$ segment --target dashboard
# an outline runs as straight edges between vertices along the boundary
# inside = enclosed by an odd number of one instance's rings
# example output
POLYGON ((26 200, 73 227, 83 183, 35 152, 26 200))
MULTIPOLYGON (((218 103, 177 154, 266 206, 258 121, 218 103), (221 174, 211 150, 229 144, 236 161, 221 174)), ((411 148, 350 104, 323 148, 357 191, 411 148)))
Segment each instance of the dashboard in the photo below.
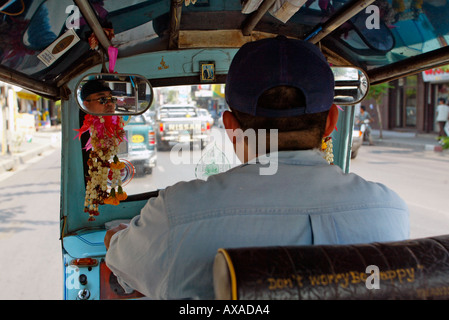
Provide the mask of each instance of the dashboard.
POLYGON ((134 291, 129 293, 125 291, 119 283, 116 277, 107 266, 105 262, 106 249, 103 240, 107 230, 97 230, 93 231, 85 231, 77 234, 64 237, 63 242, 64 282, 64 300, 104 300, 127 299, 134 299, 145 298, 140 292, 134 291))

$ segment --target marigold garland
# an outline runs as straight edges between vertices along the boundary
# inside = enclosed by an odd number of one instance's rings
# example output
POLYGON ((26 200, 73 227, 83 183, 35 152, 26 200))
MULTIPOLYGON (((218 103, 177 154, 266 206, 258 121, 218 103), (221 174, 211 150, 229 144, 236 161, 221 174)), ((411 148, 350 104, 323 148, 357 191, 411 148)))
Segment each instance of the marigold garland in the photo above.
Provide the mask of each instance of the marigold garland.
POLYGON ((322 139, 322 141, 321 151, 325 152, 324 153, 324 158, 329 164, 333 165, 334 158, 333 151, 333 147, 332 138, 329 136, 322 139))
POLYGON ((84 148, 87 151, 91 149, 87 163, 89 168, 88 171, 85 200, 84 205, 84 212, 90 213, 88 221, 95 221, 95 216, 99 216, 99 205, 108 204, 117 205, 127 198, 127 194, 123 190, 121 184, 120 170, 124 168, 125 164, 119 160, 117 156, 119 144, 125 139, 124 123, 122 117, 118 116, 96 116, 87 114, 84 119, 83 126, 79 129, 75 129, 78 133, 75 138, 81 138, 82 134, 88 131, 90 132, 90 137, 84 148), (110 191, 108 193, 108 176, 110 169, 112 172, 110 191))

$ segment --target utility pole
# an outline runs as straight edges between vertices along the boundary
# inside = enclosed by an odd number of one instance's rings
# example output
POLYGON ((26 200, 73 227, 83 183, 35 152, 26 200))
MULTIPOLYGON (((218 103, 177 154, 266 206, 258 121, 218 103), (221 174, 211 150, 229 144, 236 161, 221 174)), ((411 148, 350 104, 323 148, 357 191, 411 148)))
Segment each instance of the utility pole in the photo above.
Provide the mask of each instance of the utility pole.
POLYGON ((11 130, 14 129, 14 118, 11 114, 11 109, 10 109, 12 101, 11 96, 11 87, 4 83, 0 82, 0 103, 1 137, 1 155, 11 155, 10 139, 11 135, 11 130))
POLYGON ((1 128, 1 155, 9 154, 9 147, 7 141, 7 118, 6 93, 7 89, 5 85, 0 85, 0 108, 1 114, 0 112, 1 128))

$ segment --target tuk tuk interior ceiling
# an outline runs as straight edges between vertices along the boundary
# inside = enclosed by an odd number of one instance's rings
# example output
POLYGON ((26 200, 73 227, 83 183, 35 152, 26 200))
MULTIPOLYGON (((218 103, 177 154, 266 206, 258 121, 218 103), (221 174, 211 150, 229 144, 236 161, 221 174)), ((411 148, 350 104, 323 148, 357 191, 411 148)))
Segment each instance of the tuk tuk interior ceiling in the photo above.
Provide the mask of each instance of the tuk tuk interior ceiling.
POLYGON ((154 0, 0 0, 0 77, 4 80, 11 80, 4 74, 12 74, 57 88, 62 86, 74 76, 101 62, 101 55, 97 52, 105 44, 100 37, 97 42, 91 35, 96 31, 82 6, 88 5, 110 44, 119 50, 118 57, 122 58, 140 53, 174 49, 199 48, 207 42, 210 47, 222 47, 235 48, 246 42, 262 37, 281 34, 318 43, 334 64, 349 62, 368 71, 387 66, 411 57, 446 47, 449 40, 449 5, 446 0, 390 0, 386 1, 352 0, 154 0), (362 3, 363 9, 346 16, 346 7, 362 3), (42 58, 49 49, 59 54, 45 62, 42 58), (316 35, 323 30, 328 22, 332 24, 324 37, 317 40, 316 35), (70 45, 60 39, 71 31, 70 45), (341 15, 345 18, 343 23, 334 23, 341 15))

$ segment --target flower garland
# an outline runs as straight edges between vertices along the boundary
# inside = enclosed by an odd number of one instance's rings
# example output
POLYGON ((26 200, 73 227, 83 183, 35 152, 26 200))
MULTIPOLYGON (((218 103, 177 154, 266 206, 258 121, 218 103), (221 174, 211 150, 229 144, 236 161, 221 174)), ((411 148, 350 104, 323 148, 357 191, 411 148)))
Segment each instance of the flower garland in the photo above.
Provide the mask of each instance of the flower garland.
POLYGON ((79 129, 75 129, 78 133, 75 138, 81 138, 82 134, 88 131, 90 132, 90 137, 84 148, 87 151, 91 149, 87 163, 89 168, 88 173, 84 206, 84 212, 90 213, 88 221, 95 221, 95 216, 99 216, 99 205, 107 204, 118 205, 121 201, 127 199, 127 194, 122 190, 120 172, 126 165, 118 159, 117 155, 119 145, 125 137, 124 124, 122 117, 116 116, 96 116, 87 114, 84 119, 83 126, 79 129), (110 169, 112 173, 111 186, 109 193, 107 182, 110 169))
POLYGON ((329 164, 333 165, 334 158, 333 151, 333 147, 332 138, 329 136, 322 139, 322 141, 321 151, 325 152, 324 153, 324 158, 329 164))

